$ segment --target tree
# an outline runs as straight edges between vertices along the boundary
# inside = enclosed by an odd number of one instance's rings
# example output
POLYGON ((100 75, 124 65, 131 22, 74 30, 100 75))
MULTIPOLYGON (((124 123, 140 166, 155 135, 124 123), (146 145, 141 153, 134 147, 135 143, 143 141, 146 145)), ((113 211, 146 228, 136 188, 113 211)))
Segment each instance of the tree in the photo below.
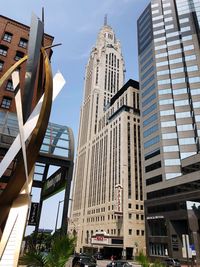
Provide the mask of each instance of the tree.
POLYGON ((34 249, 29 251, 22 256, 20 260, 20 264, 24 264, 30 267, 64 267, 66 263, 69 258, 73 253, 74 249, 75 239, 74 237, 70 237, 66 235, 54 235, 52 239, 50 251, 49 253, 45 253, 34 249))

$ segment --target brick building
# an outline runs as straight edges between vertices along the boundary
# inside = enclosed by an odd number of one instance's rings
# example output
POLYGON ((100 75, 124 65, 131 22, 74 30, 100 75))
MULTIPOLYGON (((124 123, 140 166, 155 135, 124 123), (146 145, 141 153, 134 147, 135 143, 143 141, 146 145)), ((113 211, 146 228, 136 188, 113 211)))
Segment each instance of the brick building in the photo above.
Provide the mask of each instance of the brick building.
MULTIPOLYGON (((14 20, 0 15, 0 77, 2 77, 5 72, 20 59, 27 54, 30 27, 14 20)), ((14 95, 12 83, 12 79, 8 79, 3 85, 0 89, 0 110, 8 110, 11 112, 15 112, 15 104, 13 100, 14 95)), ((23 87, 26 68, 26 63, 23 63, 20 68, 20 86, 22 90, 23 95, 23 87)), ((44 46, 48 46, 52 44, 54 37, 53 37, 45 33, 44 38, 44 46)), ((50 49, 46 51, 49 53, 49 57, 52 53, 50 49)))

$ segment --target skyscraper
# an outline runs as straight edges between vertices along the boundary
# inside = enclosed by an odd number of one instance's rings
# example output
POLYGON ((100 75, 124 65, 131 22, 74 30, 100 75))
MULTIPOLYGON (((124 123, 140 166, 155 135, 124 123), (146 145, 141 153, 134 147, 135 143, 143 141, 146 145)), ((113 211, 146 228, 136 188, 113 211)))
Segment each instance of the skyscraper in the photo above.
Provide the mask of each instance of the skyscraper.
POLYGON ((122 56, 120 43, 116 39, 115 34, 111 27, 105 23, 98 35, 96 46, 92 49, 86 69, 84 97, 81 113, 79 131, 77 158, 75 166, 74 181, 74 190, 72 200, 72 212, 70 220, 70 230, 77 234, 77 251, 84 251, 101 249, 105 257, 110 257, 111 255, 132 257, 133 253, 140 249, 144 249, 143 195, 141 166, 140 137, 139 96, 139 83, 130 79, 124 86, 124 61, 122 56))
MULTIPOLYGON (((182 234, 188 234, 187 209, 186 200, 198 200, 194 193, 188 197, 186 191, 198 189, 198 175, 185 175, 185 167, 193 161, 199 162, 195 158, 199 153, 200 147, 199 143, 200 131, 200 37, 200 0, 152 0, 138 20, 138 34, 141 100, 141 107, 143 135, 144 175, 145 180, 147 227, 148 231, 147 246, 150 256, 166 256, 183 257, 181 249, 183 245, 182 234)), ((190 244, 194 241, 190 237, 190 244)))

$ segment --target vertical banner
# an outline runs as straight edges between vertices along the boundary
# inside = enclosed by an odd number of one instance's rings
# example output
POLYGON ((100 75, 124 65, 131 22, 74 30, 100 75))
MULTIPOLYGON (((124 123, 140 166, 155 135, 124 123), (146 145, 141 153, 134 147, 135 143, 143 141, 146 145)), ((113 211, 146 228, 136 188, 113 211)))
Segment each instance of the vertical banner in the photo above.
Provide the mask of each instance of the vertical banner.
POLYGON ((32 201, 31 206, 29 217, 28 224, 29 225, 35 226, 37 222, 37 218, 39 206, 39 203, 33 202, 32 201))
POLYGON ((123 216, 123 187, 119 184, 115 186, 115 207, 114 212, 116 215, 123 216))

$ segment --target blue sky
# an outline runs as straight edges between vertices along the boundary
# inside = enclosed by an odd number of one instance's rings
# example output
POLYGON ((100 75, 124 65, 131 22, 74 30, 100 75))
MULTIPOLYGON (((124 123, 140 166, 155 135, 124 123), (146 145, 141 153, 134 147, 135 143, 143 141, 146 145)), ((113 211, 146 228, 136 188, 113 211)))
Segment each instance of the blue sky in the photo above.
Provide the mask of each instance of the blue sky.
MULTIPOLYGON (((98 33, 103 24, 104 14, 108 14, 108 23, 114 30, 118 39, 120 40, 126 68, 126 81, 131 78, 138 80, 137 42, 137 20, 141 13, 150 1, 148 0, 68 0, 6 0, 1 7, 1 14, 28 25, 30 24, 31 13, 33 12, 39 17, 43 6, 45 10, 45 32, 55 37, 54 43, 62 43, 62 46, 54 48, 52 60, 52 65, 54 73, 58 70, 61 71, 66 80, 66 85, 55 101, 52 108, 51 121, 60 124, 66 125, 72 128, 75 136, 75 140, 77 139, 78 131, 80 107, 82 102, 85 68, 91 49, 95 44, 98 33)), ((46 201, 41 223, 41 227, 49 228, 53 228, 55 224, 55 219, 58 201, 63 198, 63 194, 61 193, 47 201, 46 201), (52 214, 44 212, 51 204, 52 214)))

